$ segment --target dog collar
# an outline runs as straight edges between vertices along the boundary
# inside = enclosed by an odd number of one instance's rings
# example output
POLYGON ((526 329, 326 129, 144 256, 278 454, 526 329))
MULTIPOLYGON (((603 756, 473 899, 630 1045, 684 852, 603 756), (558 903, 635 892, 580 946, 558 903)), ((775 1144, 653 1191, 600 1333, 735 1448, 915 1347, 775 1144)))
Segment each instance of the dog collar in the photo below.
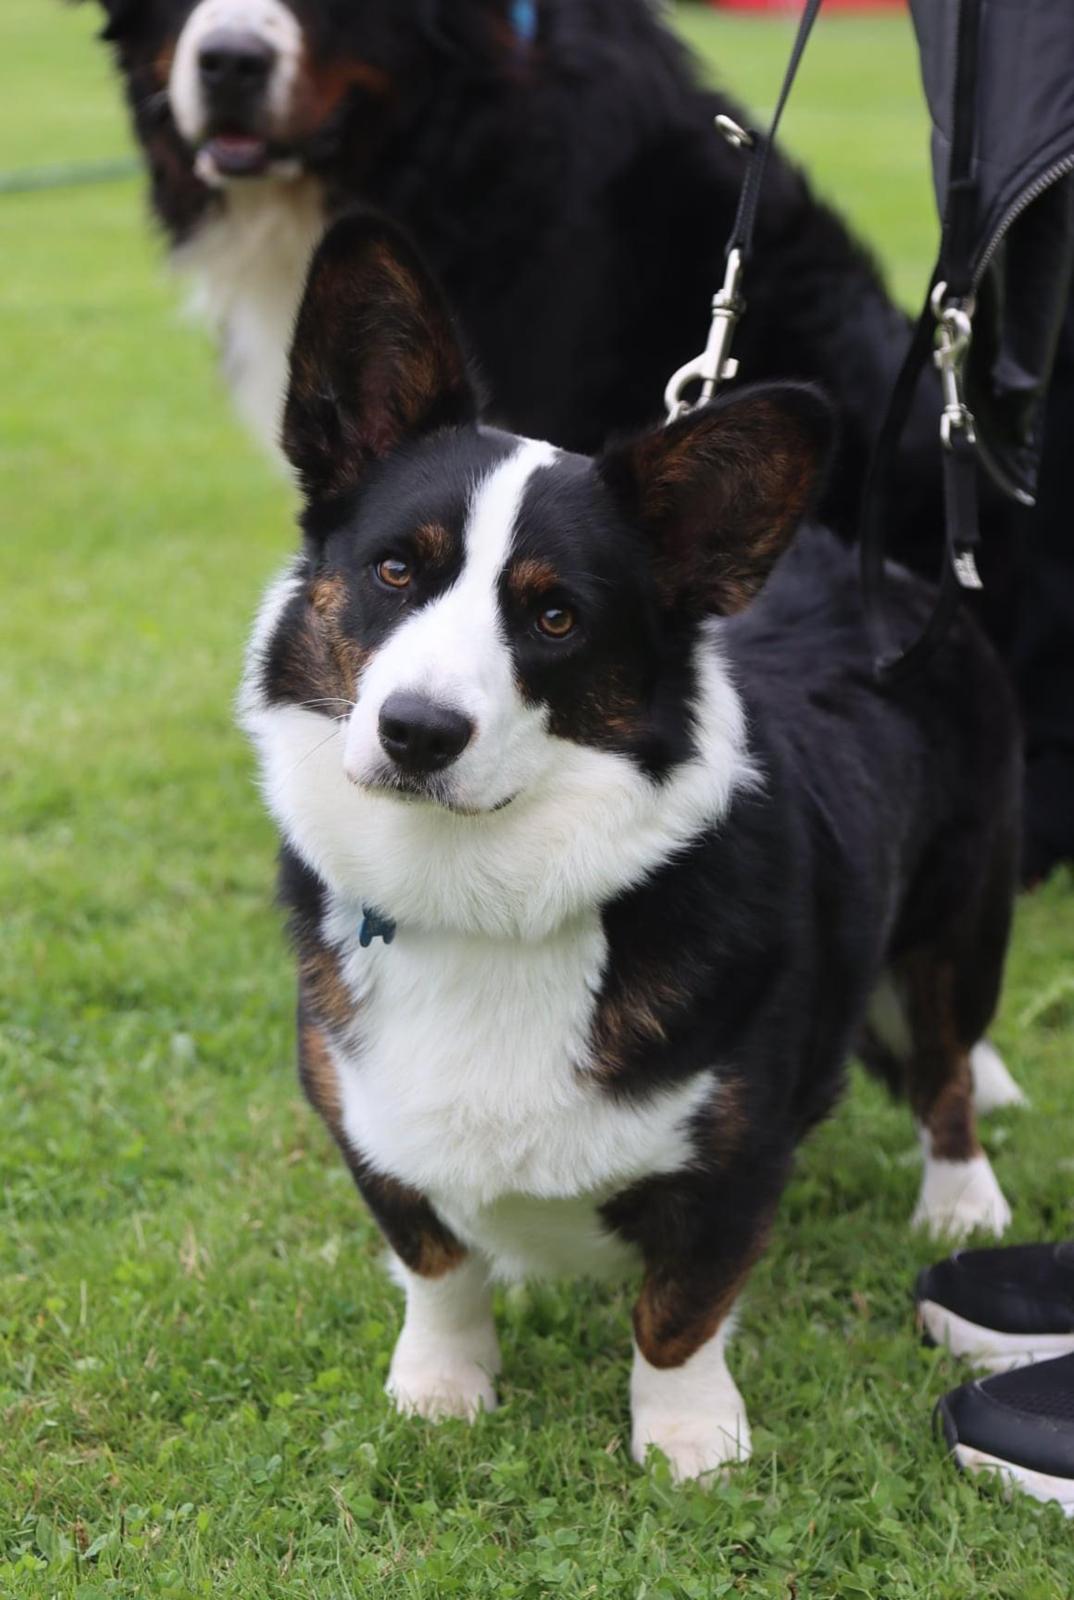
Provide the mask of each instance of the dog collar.
POLYGON ((381 938, 387 947, 393 942, 396 932, 396 924, 394 920, 382 914, 374 908, 362 905, 362 919, 359 930, 359 943, 362 948, 368 948, 377 937, 381 938))
POLYGON ((513 0, 510 9, 511 23, 519 43, 523 45, 532 45, 536 39, 538 28, 538 0, 513 0))

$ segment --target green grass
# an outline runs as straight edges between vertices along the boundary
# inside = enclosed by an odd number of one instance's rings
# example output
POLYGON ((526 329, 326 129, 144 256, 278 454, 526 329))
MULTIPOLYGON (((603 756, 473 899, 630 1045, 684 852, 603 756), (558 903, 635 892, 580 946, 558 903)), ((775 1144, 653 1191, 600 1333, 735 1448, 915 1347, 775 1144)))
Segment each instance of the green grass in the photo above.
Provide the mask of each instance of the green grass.
MULTIPOLYGON (((380 1392, 400 1305, 379 1267, 379 1245, 321 1128, 299 1101, 292 1076, 291 972, 270 901, 273 843, 230 712, 244 629, 262 583, 292 543, 287 492, 231 419, 206 341, 182 323, 135 183, 2 198, 0 449, 2 650, 0 1037, 0 1596, 164 1598, 559 1597, 995 1597, 1058 1600, 1074 1592, 1074 1535, 1054 1510, 1003 1502, 956 1477, 929 1436, 929 1407, 957 1375, 946 1356, 919 1348, 910 1325, 909 1283, 930 1250, 906 1230, 916 1181, 908 1120, 863 1084, 808 1148, 749 1298, 733 1360, 757 1430, 755 1463, 709 1496, 636 1471, 627 1459, 628 1296, 582 1287, 538 1288, 506 1298, 504 1408, 472 1431, 397 1421, 380 1392)), ((903 23, 823 22, 787 124, 788 136, 895 267, 899 292, 912 301, 926 277, 933 233, 922 120, 903 23)), ((1074 972, 1071 883, 1061 880, 1023 905, 998 1041, 1035 1100, 1032 1112, 993 1120, 985 1135, 1025 1239, 1070 1231, 1074 1174, 1069 1131, 1074 972)), ((127 140, 88 8, 69 12, 42 0, 3 0, 0 147, 11 164, 121 155, 127 140)), ((788 29, 693 14, 683 21, 731 84, 764 105, 781 73, 788 29)))

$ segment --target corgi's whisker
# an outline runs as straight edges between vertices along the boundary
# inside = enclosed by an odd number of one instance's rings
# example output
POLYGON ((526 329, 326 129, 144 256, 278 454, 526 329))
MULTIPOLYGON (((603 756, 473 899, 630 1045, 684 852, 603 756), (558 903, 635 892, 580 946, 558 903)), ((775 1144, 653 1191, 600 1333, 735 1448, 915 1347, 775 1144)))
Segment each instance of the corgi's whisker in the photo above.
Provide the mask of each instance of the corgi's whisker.
POLYGON ((337 718, 331 732, 303 755, 292 767, 292 772, 296 771, 337 736, 341 729, 342 718, 337 718))

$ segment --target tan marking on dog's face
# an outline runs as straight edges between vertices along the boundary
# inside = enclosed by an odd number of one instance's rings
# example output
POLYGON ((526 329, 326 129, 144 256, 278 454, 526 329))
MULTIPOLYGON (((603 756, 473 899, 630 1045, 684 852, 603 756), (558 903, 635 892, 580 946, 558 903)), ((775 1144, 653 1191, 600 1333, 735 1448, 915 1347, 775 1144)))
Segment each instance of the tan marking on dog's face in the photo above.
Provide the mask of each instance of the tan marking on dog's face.
POLYGON ((307 50, 299 64, 289 111, 282 133, 284 138, 308 139, 322 130, 338 112, 349 95, 360 92, 372 108, 385 108, 395 99, 396 89, 390 74, 371 63, 353 59, 313 60, 307 50))
POLYGON ((521 557, 512 562, 507 573, 507 587, 513 599, 521 606, 533 604, 551 591, 555 589, 560 580, 555 568, 551 563, 530 557, 521 557))
POLYGON ((331 575, 322 574, 315 577, 310 584, 309 599, 313 609, 323 616, 337 618, 346 601, 346 584, 339 574, 331 575))
POLYGON ((286 657, 279 664, 278 679, 280 695, 328 716, 344 717, 354 702, 359 677, 369 658, 369 652, 347 633, 342 619, 348 595, 345 580, 337 574, 318 573, 310 581, 306 594, 306 610, 299 626, 288 636, 286 657))
POLYGON ((414 536, 415 547, 420 558, 425 565, 442 566, 448 561, 452 552, 452 539, 447 529, 441 523, 429 522, 418 527, 414 536))
POLYGON ((171 76, 174 60, 177 40, 171 37, 161 48, 153 60, 151 70, 159 90, 166 90, 171 76))

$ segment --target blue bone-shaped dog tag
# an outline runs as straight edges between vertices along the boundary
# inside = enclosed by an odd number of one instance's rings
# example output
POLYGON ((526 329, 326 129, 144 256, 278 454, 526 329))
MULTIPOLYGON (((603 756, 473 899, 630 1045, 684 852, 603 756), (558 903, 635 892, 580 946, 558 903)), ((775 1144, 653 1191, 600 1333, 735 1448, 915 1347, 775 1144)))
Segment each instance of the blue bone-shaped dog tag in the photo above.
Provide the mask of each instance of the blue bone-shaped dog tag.
POLYGON ((396 932, 396 923, 373 908, 363 905, 363 916, 359 932, 359 940, 361 948, 368 948, 374 940, 379 937, 389 946, 394 939, 396 932))

